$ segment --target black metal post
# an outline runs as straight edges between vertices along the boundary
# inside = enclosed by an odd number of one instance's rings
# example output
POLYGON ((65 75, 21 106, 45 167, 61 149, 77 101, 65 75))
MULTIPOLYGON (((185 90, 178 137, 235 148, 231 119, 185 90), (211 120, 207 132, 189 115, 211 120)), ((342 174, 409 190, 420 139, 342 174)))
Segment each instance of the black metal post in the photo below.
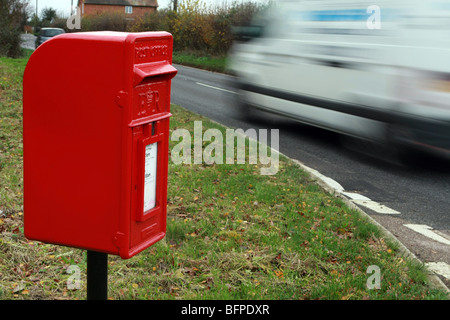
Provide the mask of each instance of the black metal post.
POLYGON ((107 266, 108 256, 107 254, 88 250, 87 253, 87 300, 107 300, 107 286, 108 288, 107 279, 108 270, 107 266))

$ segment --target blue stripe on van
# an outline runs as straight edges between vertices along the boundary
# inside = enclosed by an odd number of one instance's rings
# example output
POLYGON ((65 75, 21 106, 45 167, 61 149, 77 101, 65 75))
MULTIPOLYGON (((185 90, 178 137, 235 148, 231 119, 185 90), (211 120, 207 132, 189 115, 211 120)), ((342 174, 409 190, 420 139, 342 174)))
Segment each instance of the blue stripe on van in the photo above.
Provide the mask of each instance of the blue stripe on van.
POLYGON ((349 10, 318 10, 306 12, 303 12, 302 17, 304 20, 315 21, 359 21, 366 20, 370 15, 366 13, 366 9, 363 10, 359 9, 353 9, 349 10))
MULTIPOLYGON (((367 21, 368 18, 373 15, 373 12, 367 12, 367 8, 362 9, 355 9, 333 10, 322 10, 304 11, 300 13, 301 19, 307 21, 367 21)), ((395 16, 394 10, 390 9, 386 9, 380 8, 380 12, 381 18, 384 21, 393 19, 395 16)))

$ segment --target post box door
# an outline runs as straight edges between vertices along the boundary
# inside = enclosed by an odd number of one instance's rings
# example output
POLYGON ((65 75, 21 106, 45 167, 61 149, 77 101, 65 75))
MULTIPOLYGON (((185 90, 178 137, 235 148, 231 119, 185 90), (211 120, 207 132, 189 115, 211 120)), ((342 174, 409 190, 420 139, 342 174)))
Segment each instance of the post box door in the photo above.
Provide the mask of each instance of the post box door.
POLYGON ((169 118, 139 125, 133 128, 133 153, 135 156, 133 160, 133 168, 132 197, 130 233, 130 247, 132 248, 145 241, 155 242, 164 237, 166 228, 166 203, 167 193, 166 189, 167 181, 168 145, 167 135, 169 122, 169 118))
POLYGON ((130 230, 129 245, 131 251, 137 250, 144 245, 147 247, 163 238, 166 232, 167 184, 169 127, 170 113, 170 79, 176 75, 177 71, 171 64, 172 49, 172 40, 171 36, 150 43, 143 39, 137 39, 133 44, 135 55, 132 62, 133 76, 130 92, 131 120, 128 126, 132 131, 132 165, 130 230))

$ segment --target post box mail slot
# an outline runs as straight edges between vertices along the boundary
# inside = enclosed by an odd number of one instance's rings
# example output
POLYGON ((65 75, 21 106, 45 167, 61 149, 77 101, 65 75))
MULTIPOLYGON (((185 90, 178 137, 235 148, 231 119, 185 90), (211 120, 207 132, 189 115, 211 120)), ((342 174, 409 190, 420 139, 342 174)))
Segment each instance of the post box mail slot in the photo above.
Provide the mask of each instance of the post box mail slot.
POLYGON ((172 36, 165 32, 126 33, 112 32, 89 32, 60 35, 44 43, 31 56, 24 74, 23 115, 24 159, 24 219, 25 237, 34 240, 118 255, 126 260, 165 237, 166 223, 168 149, 171 80, 178 72, 172 65, 172 36))

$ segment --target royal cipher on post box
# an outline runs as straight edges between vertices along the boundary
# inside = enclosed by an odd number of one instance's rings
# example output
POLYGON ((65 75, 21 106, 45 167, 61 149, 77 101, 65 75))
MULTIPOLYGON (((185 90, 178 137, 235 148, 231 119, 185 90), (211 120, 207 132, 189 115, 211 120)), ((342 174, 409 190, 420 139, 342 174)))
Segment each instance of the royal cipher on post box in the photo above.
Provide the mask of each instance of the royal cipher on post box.
POLYGON ((60 35, 47 41, 32 54, 25 70, 23 87, 24 196, 24 232, 28 239, 116 255, 126 259, 131 257, 162 239, 166 232, 167 183, 171 80, 178 72, 172 65, 172 35, 165 32, 126 33, 116 32, 86 32, 60 35))

